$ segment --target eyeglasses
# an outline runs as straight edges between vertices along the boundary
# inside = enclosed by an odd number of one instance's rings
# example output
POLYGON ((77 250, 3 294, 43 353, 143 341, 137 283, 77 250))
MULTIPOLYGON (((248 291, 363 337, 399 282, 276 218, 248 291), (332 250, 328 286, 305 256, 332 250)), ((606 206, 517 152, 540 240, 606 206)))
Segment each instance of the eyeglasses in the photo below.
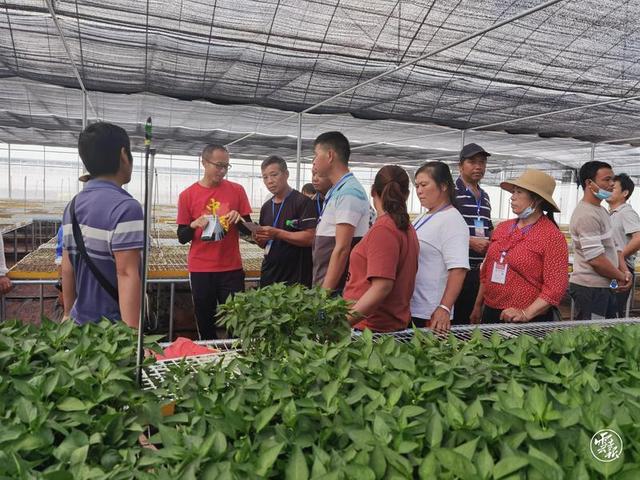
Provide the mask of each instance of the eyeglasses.
POLYGON ((219 170, 228 170, 232 168, 232 165, 228 163, 221 163, 205 161, 205 163, 206 163, 215 167, 219 170))

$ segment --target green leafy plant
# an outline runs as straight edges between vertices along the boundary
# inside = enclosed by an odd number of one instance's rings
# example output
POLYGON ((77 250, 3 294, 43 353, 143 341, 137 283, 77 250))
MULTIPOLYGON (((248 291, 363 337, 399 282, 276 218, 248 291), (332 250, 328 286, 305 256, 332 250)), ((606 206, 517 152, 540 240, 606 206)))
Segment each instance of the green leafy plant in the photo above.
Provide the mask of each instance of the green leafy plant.
POLYGON ((334 341, 349 336, 350 328, 346 320, 350 305, 342 298, 333 296, 325 289, 318 287, 310 289, 300 285, 290 286, 279 283, 259 289, 237 294, 219 308, 220 323, 234 335, 240 338, 244 351, 259 353, 263 355, 277 355, 293 341, 307 336, 319 342, 334 341))
POLYGON ((410 343, 399 343, 390 337, 375 339, 368 330, 353 342, 347 335, 336 342, 318 342, 307 333, 284 339, 273 351, 282 355, 265 356, 260 349, 248 350, 234 360, 203 365, 195 375, 182 363, 169 372, 179 397, 174 415, 160 418, 159 405, 167 391, 141 392, 133 380, 135 334, 122 325, 101 324, 82 327, 45 322, 41 329, 10 322, 0 325, 0 478, 91 479, 325 479, 636 479, 640 476, 640 329, 636 325, 604 329, 585 328, 558 332, 540 340, 525 336, 506 340, 495 334, 485 339, 478 331, 470 341, 441 340, 419 331, 410 343), (603 428, 615 429, 625 442, 621 457, 609 463, 599 462, 590 452, 591 435, 603 428), (141 448, 137 435, 150 424, 155 428, 150 440, 157 450, 141 448))
POLYGON ((144 426, 159 417, 155 398, 140 391, 134 380, 136 334, 124 325, 105 322, 80 327, 70 322, 59 324, 44 320, 40 328, 11 321, 0 325, 0 478, 54 478, 58 479, 109 478, 130 478, 130 472, 138 457, 138 437, 144 426))

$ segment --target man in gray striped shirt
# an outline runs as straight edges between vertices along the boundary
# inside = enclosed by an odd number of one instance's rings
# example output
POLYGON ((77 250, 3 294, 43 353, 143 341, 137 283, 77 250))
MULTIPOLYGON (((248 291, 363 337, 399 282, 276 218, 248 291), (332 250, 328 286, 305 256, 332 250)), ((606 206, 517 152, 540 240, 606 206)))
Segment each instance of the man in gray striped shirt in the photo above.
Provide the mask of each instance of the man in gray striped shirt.
POLYGON ((480 284, 479 275, 479 269, 485 256, 493 226, 491 219, 491 207, 488 194, 480 187, 479 183, 485 175, 488 153, 481 146, 471 143, 464 146, 460 153, 459 177, 456 181, 456 199, 458 208, 469 227, 470 237, 469 261, 470 269, 467 274, 460 294, 455 304, 453 324, 469 324, 469 318, 474 305, 480 284))
POLYGON ((141 286, 140 263, 143 244, 143 213, 141 204, 121 187, 131 180, 132 160, 129 138, 125 130, 113 124, 98 122, 87 127, 80 135, 78 145, 79 154, 89 174, 85 188, 73 199, 74 209, 68 204, 63 216, 63 241, 62 276, 65 316, 80 324, 99 321, 104 317, 113 322, 122 321, 133 328, 137 328, 140 308, 141 286), (73 213, 80 228, 80 236, 88 257, 102 277, 102 282, 95 275, 78 246, 73 230, 73 213))

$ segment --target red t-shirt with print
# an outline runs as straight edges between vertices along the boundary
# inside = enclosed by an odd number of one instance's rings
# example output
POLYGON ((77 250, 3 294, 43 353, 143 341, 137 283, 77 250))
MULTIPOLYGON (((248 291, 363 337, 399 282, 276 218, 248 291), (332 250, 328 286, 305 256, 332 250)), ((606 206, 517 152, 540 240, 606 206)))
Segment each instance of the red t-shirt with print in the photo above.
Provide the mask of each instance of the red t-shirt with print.
POLYGON ((348 277, 343 295, 344 299, 357 301, 371 286, 371 279, 376 277, 394 280, 393 288, 377 309, 354 326, 361 329, 369 328, 374 331, 385 332, 406 329, 410 321, 410 301, 413 294, 418 266, 419 244, 414 227, 410 224, 406 232, 399 230, 390 215, 381 215, 368 232, 352 251, 350 256, 348 277))
MULTIPOLYGON (((251 214, 251 207, 244 188, 239 184, 227 180, 223 180, 218 186, 210 188, 202 186, 198 181, 180 193, 178 202, 177 225, 187 225, 204 214, 210 214, 206 207, 212 199, 220 204, 217 214, 223 216, 234 209, 243 216, 251 214)), ((221 272, 237 270, 242 268, 242 263, 239 246, 239 235, 237 226, 232 225, 223 239, 215 242, 201 240, 202 229, 196 228, 188 256, 188 271, 193 272, 221 272)))

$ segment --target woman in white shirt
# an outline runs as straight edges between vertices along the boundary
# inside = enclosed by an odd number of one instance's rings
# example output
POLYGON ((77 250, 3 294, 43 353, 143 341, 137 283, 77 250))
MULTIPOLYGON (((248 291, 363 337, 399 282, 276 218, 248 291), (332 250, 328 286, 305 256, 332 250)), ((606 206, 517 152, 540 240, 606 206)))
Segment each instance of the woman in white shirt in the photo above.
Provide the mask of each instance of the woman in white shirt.
POLYGON ((418 271, 411 306, 412 322, 419 327, 427 326, 437 331, 448 331, 453 317, 453 306, 461 290, 464 279, 469 268, 469 228, 461 214, 456 208, 455 197, 455 187, 449 167, 443 162, 431 161, 421 166, 415 174, 415 183, 416 191, 421 205, 429 211, 414 222, 420 246, 418 271))

